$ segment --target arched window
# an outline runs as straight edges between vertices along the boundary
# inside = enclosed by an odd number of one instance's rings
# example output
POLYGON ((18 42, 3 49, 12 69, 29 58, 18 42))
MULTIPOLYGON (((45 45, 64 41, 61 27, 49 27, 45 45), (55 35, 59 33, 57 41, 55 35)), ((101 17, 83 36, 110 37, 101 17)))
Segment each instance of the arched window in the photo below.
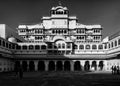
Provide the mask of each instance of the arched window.
POLYGON ((13 44, 12 45, 12 49, 15 49, 15 46, 17 45, 13 44))
POLYGON ((51 14, 55 14, 55 11, 53 10, 52 9, 51 14))
POLYGON ((61 44, 59 42, 58 47, 59 48, 61 48, 61 44))
POLYGON ((2 42, 3 46, 4 48, 5 46, 5 41, 2 42))
POLYGON ((78 33, 78 29, 76 29, 77 34, 78 33))
POLYGON ((22 48, 23 50, 27 50, 27 45, 23 45, 22 48))
POLYGON ((115 46, 117 46, 117 41, 115 41, 115 46))
POLYGON ((84 49, 84 45, 80 45, 79 48, 80 49, 84 49))
POLYGON ((9 44, 9 49, 13 48, 12 47, 12 44, 10 42, 9 44))
POLYGON ((63 11, 57 11, 57 14, 63 14, 63 11))
POLYGON ((38 50, 40 49, 40 46, 39 45, 35 45, 35 49, 38 50))
POLYGON ((86 49, 90 49, 90 45, 86 45, 86 49))
POLYGON ((107 49, 107 43, 105 43, 104 48, 107 49))
POLYGON ((57 47, 54 43, 53 47, 54 45, 54 49, 57 49, 57 47))
POLYGON ((58 31, 59 35, 61 32, 59 29, 58 31))
POLYGON ((49 49, 52 49, 52 43, 49 43, 48 46, 49 49))
POLYGON ((71 48, 71 44, 69 43, 67 43, 67 48, 71 48))
POLYGON ((66 29, 65 31, 64 29, 64 33, 67 33, 66 29))
POLYGON ((66 10, 65 9, 64 14, 68 14, 68 11, 66 10))
POLYGON ((77 45, 74 45, 74 49, 77 49, 78 48, 77 45))
POLYGON ((120 38, 118 41, 118 45, 120 45, 120 38))
POLYGON ((63 14, 63 11, 61 11, 61 14, 63 14))
POLYGON ((99 49, 103 49, 103 45, 99 45, 98 48, 99 49))
POLYGON ((65 44, 63 42, 62 47, 63 48, 65 48, 65 44))
POLYGON ((78 35, 77 38, 78 39, 79 39, 78 35))
POLYGON ((56 14, 59 14, 58 10, 57 12, 56 10, 56 14))
POLYGON ((63 32, 63 30, 60 30, 60 34, 64 33, 63 32))
POLYGON ((46 45, 42 45, 41 48, 42 49, 46 49, 46 45))
POLYGON ((34 47, 33 45, 29 45, 29 49, 31 50, 35 48, 34 47))
POLYGON ((22 46, 18 45, 17 44, 16 49, 20 50, 22 48, 20 47, 22 46))
POLYGON ((6 48, 8 48, 9 47, 7 41, 6 44, 6 48))
POLYGON ((55 32, 53 29, 52 31, 53 35, 55 32))
POLYGON ((110 42, 108 45, 109 49, 110 47, 110 42))
POLYGON ((97 49, 97 46, 96 45, 92 45, 92 49, 97 49))
POLYGON ((111 43, 111 47, 115 46, 114 45, 112 41, 111 43))

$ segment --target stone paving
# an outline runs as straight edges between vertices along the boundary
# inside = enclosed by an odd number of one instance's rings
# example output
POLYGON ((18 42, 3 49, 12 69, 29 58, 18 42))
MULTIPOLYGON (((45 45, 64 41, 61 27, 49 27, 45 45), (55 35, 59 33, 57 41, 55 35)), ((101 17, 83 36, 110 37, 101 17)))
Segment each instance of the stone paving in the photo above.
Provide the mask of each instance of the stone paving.
POLYGON ((113 75, 109 72, 24 72, 24 76, 23 79, 18 79, 20 78, 14 75, 16 74, 12 73, 0 73, 0 86, 120 86, 120 75, 113 75))

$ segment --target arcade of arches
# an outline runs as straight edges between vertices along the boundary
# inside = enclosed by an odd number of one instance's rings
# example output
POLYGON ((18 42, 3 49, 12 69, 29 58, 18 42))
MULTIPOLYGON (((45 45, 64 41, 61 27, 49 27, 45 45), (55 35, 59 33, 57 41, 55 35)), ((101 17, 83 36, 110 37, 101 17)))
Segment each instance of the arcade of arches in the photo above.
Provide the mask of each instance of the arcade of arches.
POLYGON ((28 61, 16 61, 15 63, 15 67, 14 67, 16 71, 21 65, 23 69, 23 71, 81 71, 85 70, 83 71, 98 70, 104 70, 104 61, 94 61, 96 60, 91 61, 85 60, 87 61, 82 61, 76 60, 78 61, 66 60, 53 60, 47 61, 49 60, 42 60, 38 61, 34 60, 36 61, 32 60, 30 61, 26 60, 28 61))

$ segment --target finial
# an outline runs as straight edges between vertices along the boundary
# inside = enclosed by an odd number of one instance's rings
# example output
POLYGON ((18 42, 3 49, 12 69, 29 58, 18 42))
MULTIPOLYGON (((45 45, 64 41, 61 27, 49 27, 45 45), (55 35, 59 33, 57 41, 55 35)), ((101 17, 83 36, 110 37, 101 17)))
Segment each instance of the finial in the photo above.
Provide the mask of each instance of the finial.
POLYGON ((59 4, 60 7, 62 5, 60 0, 58 4, 59 4))

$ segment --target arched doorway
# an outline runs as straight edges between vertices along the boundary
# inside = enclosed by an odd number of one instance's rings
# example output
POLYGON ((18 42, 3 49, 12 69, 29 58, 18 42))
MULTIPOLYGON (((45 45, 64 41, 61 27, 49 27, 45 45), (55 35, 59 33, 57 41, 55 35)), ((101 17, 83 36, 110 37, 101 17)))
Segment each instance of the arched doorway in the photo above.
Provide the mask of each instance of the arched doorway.
POLYGON ((90 66, 89 61, 86 61, 84 67, 84 68, 85 71, 89 71, 90 70, 90 66))
POLYGON ((99 65, 100 70, 103 70, 103 65, 104 67, 103 61, 100 61, 98 67, 99 65))
POLYGON ((35 66, 34 61, 30 61, 29 64, 29 69, 30 71, 34 71, 35 70, 35 66))
POLYGON ((56 66, 56 70, 58 71, 62 71, 63 70, 63 66, 62 61, 57 61, 56 66))
POLYGON ((48 68, 50 72, 51 71, 55 71, 55 62, 54 61, 50 61, 49 64, 48 68))
POLYGON ((16 61, 14 65, 14 71, 17 71, 15 72, 19 71, 20 65, 20 61, 16 61))
POLYGON ((74 64, 74 70, 76 71, 80 71, 81 70, 81 66, 80 61, 76 61, 74 64))
POLYGON ((45 65, 44 61, 39 61, 38 64, 38 71, 44 71, 45 69, 45 65))
POLYGON ((97 66, 96 61, 93 61, 91 66, 92 70, 97 70, 97 66))
POLYGON ((71 68, 70 61, 65 61, 64 64, 64 71, 70 71, 70 66, 71 68))
POLYGON ((27 71, 27 65, 28 67, 27 62, 28 61, 23 61, 22 64, 23 71, 27 71))

